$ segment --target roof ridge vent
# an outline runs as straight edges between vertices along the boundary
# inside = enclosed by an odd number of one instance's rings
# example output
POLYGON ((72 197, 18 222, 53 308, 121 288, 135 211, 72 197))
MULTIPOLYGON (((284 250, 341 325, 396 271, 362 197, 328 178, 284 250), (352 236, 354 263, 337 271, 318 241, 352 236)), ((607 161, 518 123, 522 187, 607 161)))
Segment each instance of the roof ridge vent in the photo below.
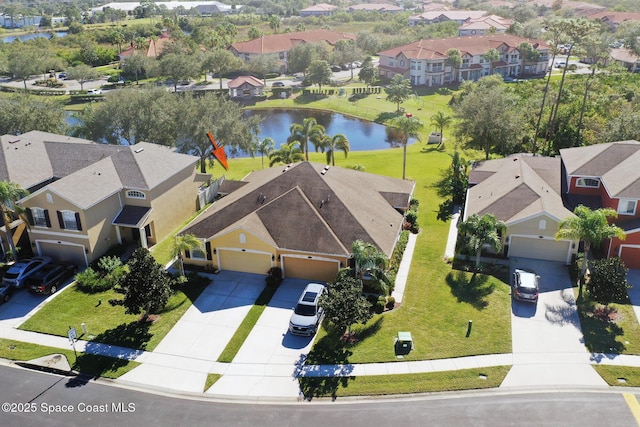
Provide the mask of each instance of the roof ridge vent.
POLYGON ((13 144, 21 141, 19 140, 21 139, 17 139, 15 140, 11 140, 7 141, 10 143, 8 144, 13 144))

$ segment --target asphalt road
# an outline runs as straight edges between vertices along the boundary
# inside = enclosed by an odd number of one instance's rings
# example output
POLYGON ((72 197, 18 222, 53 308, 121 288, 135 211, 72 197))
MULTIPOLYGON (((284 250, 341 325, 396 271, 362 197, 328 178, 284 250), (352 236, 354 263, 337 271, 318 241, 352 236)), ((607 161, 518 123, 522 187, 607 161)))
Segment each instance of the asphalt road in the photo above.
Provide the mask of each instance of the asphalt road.
POLYGON ((621 393, 577 391, 557 392, 543 392, 511 394, 507 392, 472 392, 429 395, 406 398, 351 401, 347 400, 302 402, 295 404, 225 402, 209 400, 192 400, 142 392, 90 381, 85 381, 6 366, 0 366, 0 401, 2 408, 0 423, 3 427, 44 426, 119 426, 124 425, 189 426, 300 426, 309 427, 344 426, 492 426, 599 426, 603 425, 638 426, 621 393))

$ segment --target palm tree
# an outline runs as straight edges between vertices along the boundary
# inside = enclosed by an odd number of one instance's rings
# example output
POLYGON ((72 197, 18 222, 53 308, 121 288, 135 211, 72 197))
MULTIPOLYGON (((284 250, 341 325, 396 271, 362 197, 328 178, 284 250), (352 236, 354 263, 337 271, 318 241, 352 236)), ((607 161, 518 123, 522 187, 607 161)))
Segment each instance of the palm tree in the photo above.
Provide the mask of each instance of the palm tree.
POLYGON ((266 155, 268 156, 274 149, 275 145, 275 141, 271 138, 267 137, 257 143, 255 147, 255 151, 261 154, 261 165, 264 169, 264 156, 266 155))
POLYGON ((181 275, 184 276, 184 271, 183 254, 188 251, 194 250, 194 249, 205 253, 205 248, 202 240, 198 238, 192 234, 185 234, 183 235, 176 235, 174 239, 174 243, 172 249, 172 257, 175 258, 177 257, 179 261, 180 271, 181 275))
POLYGON ((402 179, 406 179, 406 158, 407 144, 409 139, 414 138, 420 140, 419 133, 423 126, 423 124, 417 119, 413 117, 399 116, 391 120, 390 124, 398 129, 398 138, 403 147, 403 166, 402 179))
POLYGON ((613 224, 609 224, 609 218, 616 218, 618 213, 614 210, 609 208, 601 208, 596 210, 580 205, 574 209, 575 216, 570 217, 563 220, 558 224, 559 229, 555 236, 556 240, 565 239, 576 239, 582 241, 584 245, 584 258, 581 269, 581 277, 579 289, 579 295, 582 295, 582 286, 584 281, 588 260, 590 250, 592 246, 599 247, 605 239, 617 238, 623 241, 626 237, 625 231, 613 224))
POLYGON ((372 244, 364 242, 360 240, 356 240, 352 245, 352 251, 355 263, 355 277, 366 282, 371 289, 382 294, 387 294, 391 283, 390 279, 386 273, 386 269, 388 264, 388 258, 372 244))
POLYGON ((350 149, 349 141, 345 135, 341 134, 337 134, 332 137, 328 135, 325 135, 322 140, 322 147, 326 152, 326 158, 327 164, 332 164, 330 165, 335 166, 335 151, 339 150, 344 152, 346 158, 350 149))
POLYGON ((483 56, 484 59, 489 62, 489 67, 490 65, 489 71, 490 69, 489 74, 493 74, 493 63, 499 60, 500 58, 500 53, 494 48, 490 48, 483 56))
POLYGON ((452 76, 452 81, 457 83, 458 79, 459 70, 462 64, 462 59, 461 54, 459 50, 454 48, 450 48, 452 49, 448 49, 446 53, 447 55, 446 63, 451 66, 453 71, 452 76))
POLYGON ((290 126, 290 135, 287 142, 291 142, 296 141, 300 143, 300 145, 304 152, 305 159, 309 161, 308 152, 308 144, 310 140, 315 145, 320 144, 325 133, 325 129, 323 125, 318 124, 315 118, 310 117, 304 119, 302 124, 295 123, 290 126))
POLYGON ((442 111, 438 111, 437 113, 431 116, 431 125, 436 127, 439 131, 440 135, 440 141, 437 148, 441 146, 443 142, 443 133, 444 129, 450 125, 453 120, 452 116, 448 116, 442 111))
POLYGON ((464 222, 459 226, 459 232, 467 237, 467 247, 476 253, 476 257, 473 275, 470 282, 473 282, 479 269, 481 253, 484 246, 487 245, 496 252, 500 251, 502 247, 501 234, 507 229, 504 223, 491 214, 486 214, 481 217, 474 213, 464 222))
POLYGON ((16 217, 21 213, 21 209, 15 205, 16 201, 28 195, 28 191, 24 189, 16 183, 8 181, 0 181, 0 215, 5 225, 5 231, 9 246, 9 251, 15 260, 17 257, 17 253, 12 234, 11 225, 12 219, 16 217))
POLYGON ((300 146, 299 142, 295 141, 291 141, 293 142, 281 144, 280 149, 271 152, 268 156, 270 163, 270 167, 278 163, 282 163, 286 164, 303 161, 305 160, 304 154, 300 146))

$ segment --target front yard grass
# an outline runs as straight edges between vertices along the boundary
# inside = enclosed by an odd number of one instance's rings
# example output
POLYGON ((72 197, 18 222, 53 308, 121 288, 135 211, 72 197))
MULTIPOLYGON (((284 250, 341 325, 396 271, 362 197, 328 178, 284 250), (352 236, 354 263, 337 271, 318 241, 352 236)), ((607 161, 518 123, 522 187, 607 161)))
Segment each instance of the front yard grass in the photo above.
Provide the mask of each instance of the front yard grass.
POLYGON ((103 377, 115 379, 128 372, 139 365, 139 363, 131 361, 86 353, 78 353, 78 358, 76 358, 72 349, 62 349, 17 341, 0 338, 0 358, 3 358, 16 361, 26 361, 54 354, 64 354, 72 368, 80 373, 96 377, 103 377))
POLYGON ((631 367, 608 365, 594 365, 594 368, 599 375, 611 386, 640 387, 640 368, 636 367, 631 367))
MULTIPOLYGON (((416 182, 414 197, 420 201, 418 216, 421 229, 417 242, 402 305, 390 312, 376 316, 365 325, 356 325, 353 329, 360 337, 360 341, 345 346, 338 334, 329 333, 323 328, 319 333, 306 363, 362 363, 395 361, 394 339, 399 331, 411 331, 415 348, 404 360, 420 360, 511 352, 511 335, 509 286, 496 278, 479 274, 476 286, 469 286, 471 274, 455 271, 443 260, 449 224, 436 220, 436 212, 440 201, 431 186, 440 177, 440 171, 450 165, 449 151, 439 150, 419 142, 408 146, 407 163, 407 176, 416 182), (474 321, 470 336, 466 337, 468 320, 474 321)), ((350 152, 347 158, 336 156, 336 166, 349 167, 358 164, 365 166, 367 172, 400 178, 402 170, 402 148, 384 150, 350 152)), ((227 178, 240 179, 252 170, 260 169, 260 156, 255 158, 231 159, 227 178)), ((310 161, 325 163, 324 154, 311 152, 310 161)), ((467 160, 476 159, 482 154, 466 151, 463 155, 467 160)))
POLYGON ((159 313, 159 319, 151 325, 143 325, 138 322, 139 315, 126 315, 122 306, 111 306, 108 301, 114 298, 120 299, 121 295, 112 290, 93 294, 88 294, 81 291, 74 285, 64 291, 21 325, 20 329, 61 336, 66 336, 70 326, 74 326, 79 333, 82 331, 81 324, 86 324, 88 336, 79 336, 79 339, 149 351, 153 350, 191 305, 194 300, 198 297, 208 284, 182 286, 172 295, 165 309, 159 313))
POLYGON ((447 391, 493 388, 497 387, 501 384, 509 370, 510 366, 491 367, 462 370, 427 373, 392 375, 366 376, 347 378, 332 377, 328 378, 300 378, 299 382, 306 398, 321 397, 338 397, 372 395, 385 395, 447 391))

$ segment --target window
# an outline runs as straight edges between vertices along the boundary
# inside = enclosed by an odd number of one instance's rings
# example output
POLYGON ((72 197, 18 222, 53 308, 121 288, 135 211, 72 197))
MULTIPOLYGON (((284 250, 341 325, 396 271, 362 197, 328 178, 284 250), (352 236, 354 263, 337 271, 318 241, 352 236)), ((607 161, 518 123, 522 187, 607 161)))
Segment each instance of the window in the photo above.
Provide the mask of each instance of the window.
POLYGON ((207 256, 205 252, 199 248, 193 248, 189 250, 189 252, 190 258, 198 260, 206 260, 207 256))
POLYGON ((600 184, 600 180, 595 178, 578 178, 576 182, 576 186, 579 187, 598 188, 600 184))
POLYGON ((142 192, 135 190, 130 190, 126 192, 126 196, 127 198, 144 199, 146 198, 146 195, 142 192))
POLYGON ((57 211, 58 219, 60 228, 68 230, 74 230, 81 231, 82 229, 79 214, 75 212, 71 211, 57 211))
POLYGON ((240 233, 239 238, 239 240, 240 244, 246 244, 246 235, 244 233, 240 233))
POLYGON ((41 227, 49 227, 51 226, 49 218, 48 211, 41 208, 31 208, 31 213, 33 221, 32 220, 33 225, 41 227))
POLYGON ((403 60, 400 61, 400 66, 403 67, 405 66, 405 61, 403 60))
POLYGON ((635 214, 637 201, 635 200, 622 199, 619 201, 618 208, 618 213, 621 214, 629 215, 633 215, 635 214))
POLYGON ((48 193, 46 195, 46 199, 48 203, 52 204, 53 202, 53 198, 52 194, 48 193))
POLYGON ((546 228, 546 220, 543 219, 539 221, 539 229, 541 230, 545 230, 546 228))

